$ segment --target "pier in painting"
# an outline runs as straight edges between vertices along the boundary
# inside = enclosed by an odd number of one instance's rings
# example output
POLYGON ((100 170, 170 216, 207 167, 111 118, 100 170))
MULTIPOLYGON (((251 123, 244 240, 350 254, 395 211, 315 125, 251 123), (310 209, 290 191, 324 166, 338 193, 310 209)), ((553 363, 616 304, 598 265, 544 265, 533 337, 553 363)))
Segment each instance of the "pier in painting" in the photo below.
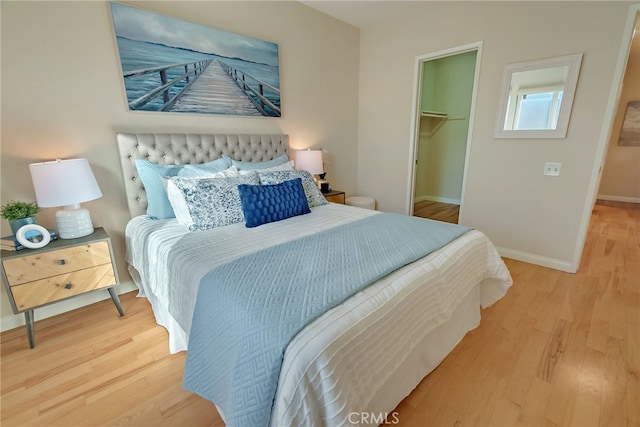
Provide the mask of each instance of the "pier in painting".
POLYGON ((200 113, 224 111, 228 114, 235 115, 258 116, 281 116, 280 108, 264 97, 265 91, 272 91, 279 94, 278 89, 254 77, 218 60, 204 60, 192 62, 134 70, 124 73, 124 79, 139 77, 145 75, 157 73, 160 77, 157 85, 129 103, 129 109, 134 110, 141 109, 155 99, 161 97, 163 102, 157 111, 188 112, 200 113), (176 77, 168 79, 168 71, 178 69, 185 70, 176 77), (171 88, 183 86, 176 94, 171 95, 171 88))

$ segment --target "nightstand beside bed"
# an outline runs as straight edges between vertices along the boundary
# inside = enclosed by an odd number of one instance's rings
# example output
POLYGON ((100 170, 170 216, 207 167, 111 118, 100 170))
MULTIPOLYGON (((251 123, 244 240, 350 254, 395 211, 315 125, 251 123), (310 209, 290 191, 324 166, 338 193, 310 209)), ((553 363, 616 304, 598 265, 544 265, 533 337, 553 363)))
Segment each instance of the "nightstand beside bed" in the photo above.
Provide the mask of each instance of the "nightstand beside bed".
POLYGON ((343 204, 345 204, 345 191, 332 190, 331 191, 322 193, 325 198, 328 202, 343 204))
POLYGON ((110 238, 103 228, 96 228, 92 235, 74 239, 58 239, 39 249, 1 252, 2 279, 13 310, 15 314, 24 313, 30 348, 35 347, 34 316, 34 309, 96 290, 107 289, 120 315, 125 315, 115 288, 118 282, 110 238))

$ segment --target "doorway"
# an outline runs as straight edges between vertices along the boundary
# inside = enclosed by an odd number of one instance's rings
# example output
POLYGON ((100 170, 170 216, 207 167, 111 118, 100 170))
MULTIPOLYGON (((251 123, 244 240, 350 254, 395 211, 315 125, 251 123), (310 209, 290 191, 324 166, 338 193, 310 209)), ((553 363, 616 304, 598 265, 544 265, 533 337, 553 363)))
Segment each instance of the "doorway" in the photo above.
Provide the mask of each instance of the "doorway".
POLYGON ((479 66, 481 43, 478 43, 422 56, 416 59, 416 76, 414 114, 413 156, 411 164, 411 179, 408 212, 413 215, 447 222, 460 223, 463 210, 464 192, 473 110, 479 66))
POLYGON ((607 201, 640 204, 640 142, 637 127, 632 125, 633 121, 631 111, 640 111, 640 68, 640 15, 636 15, 635 28, 632 38, 615 115, 614 116, 612 130, 607 149, 606 159, 601 174, 597 199, 607 201))
POLYGON ((578 271, 585 248, 586 238, 594 207, 599 195, 602 175, 611 139, 614 134, 613 130, 624 81, 626 69, 628 64, 637 23, 640 15, 640 4, 631 5, 621 46, 611 87, 610 94, 605 113, 605 119, 597 151, 596 158, 585 206, 581 220, 578 240, 575 248, 573 260, 571 266, 573 272, 578 271))

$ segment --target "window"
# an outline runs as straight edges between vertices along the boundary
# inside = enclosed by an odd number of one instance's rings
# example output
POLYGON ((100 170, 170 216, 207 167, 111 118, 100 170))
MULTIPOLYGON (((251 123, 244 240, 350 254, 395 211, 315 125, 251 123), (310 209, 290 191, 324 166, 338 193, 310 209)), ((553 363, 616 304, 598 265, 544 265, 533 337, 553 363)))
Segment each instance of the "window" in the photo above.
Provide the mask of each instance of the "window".
POLYGON ((553 139, 566 138, 567 131, 583 53, 511 64, 505 66, 494 133, 494 138, 553 139))
POLYGON ((563 93, 563 90, 533 89, 520 91, 509 97, 505 122, 505 129, 510 130, 525 130, 548 129, 555 129, 557 125, 563 93))

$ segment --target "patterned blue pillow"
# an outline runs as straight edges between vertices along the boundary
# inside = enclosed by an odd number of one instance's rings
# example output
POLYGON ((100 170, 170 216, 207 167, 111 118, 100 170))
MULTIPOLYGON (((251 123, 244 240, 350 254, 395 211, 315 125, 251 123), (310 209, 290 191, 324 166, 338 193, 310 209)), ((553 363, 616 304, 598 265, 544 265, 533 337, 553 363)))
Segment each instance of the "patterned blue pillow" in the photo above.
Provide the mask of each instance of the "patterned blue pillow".
POLYGON ((302 183, 309 207, 313 207, 326 204, 328 203, 322 194, 310 173, 304 170, 299 170, 295 171, 284 171, 262 172, 258 172, 261 184, 266 185, 277 184, 289 180, 300 178, 302 179, 302 183))
POLYGON ((238 189, 239 184, 260 185, 256 172, 235 177, 194 179, 190 178, 172 177, 171 181, 181 192, 191 218, 190 230, 205 230, 237 223, 244 220, 238 189))
POLYGON ((246 225, 249 228, 256 227, 263 224, 283 220, 291 217, 311 213, 309 208, 302 184, 302 180, 298 178, 293 180, 285 181, 279 184, 269 185, 238 185, 238 189, 246 225))

